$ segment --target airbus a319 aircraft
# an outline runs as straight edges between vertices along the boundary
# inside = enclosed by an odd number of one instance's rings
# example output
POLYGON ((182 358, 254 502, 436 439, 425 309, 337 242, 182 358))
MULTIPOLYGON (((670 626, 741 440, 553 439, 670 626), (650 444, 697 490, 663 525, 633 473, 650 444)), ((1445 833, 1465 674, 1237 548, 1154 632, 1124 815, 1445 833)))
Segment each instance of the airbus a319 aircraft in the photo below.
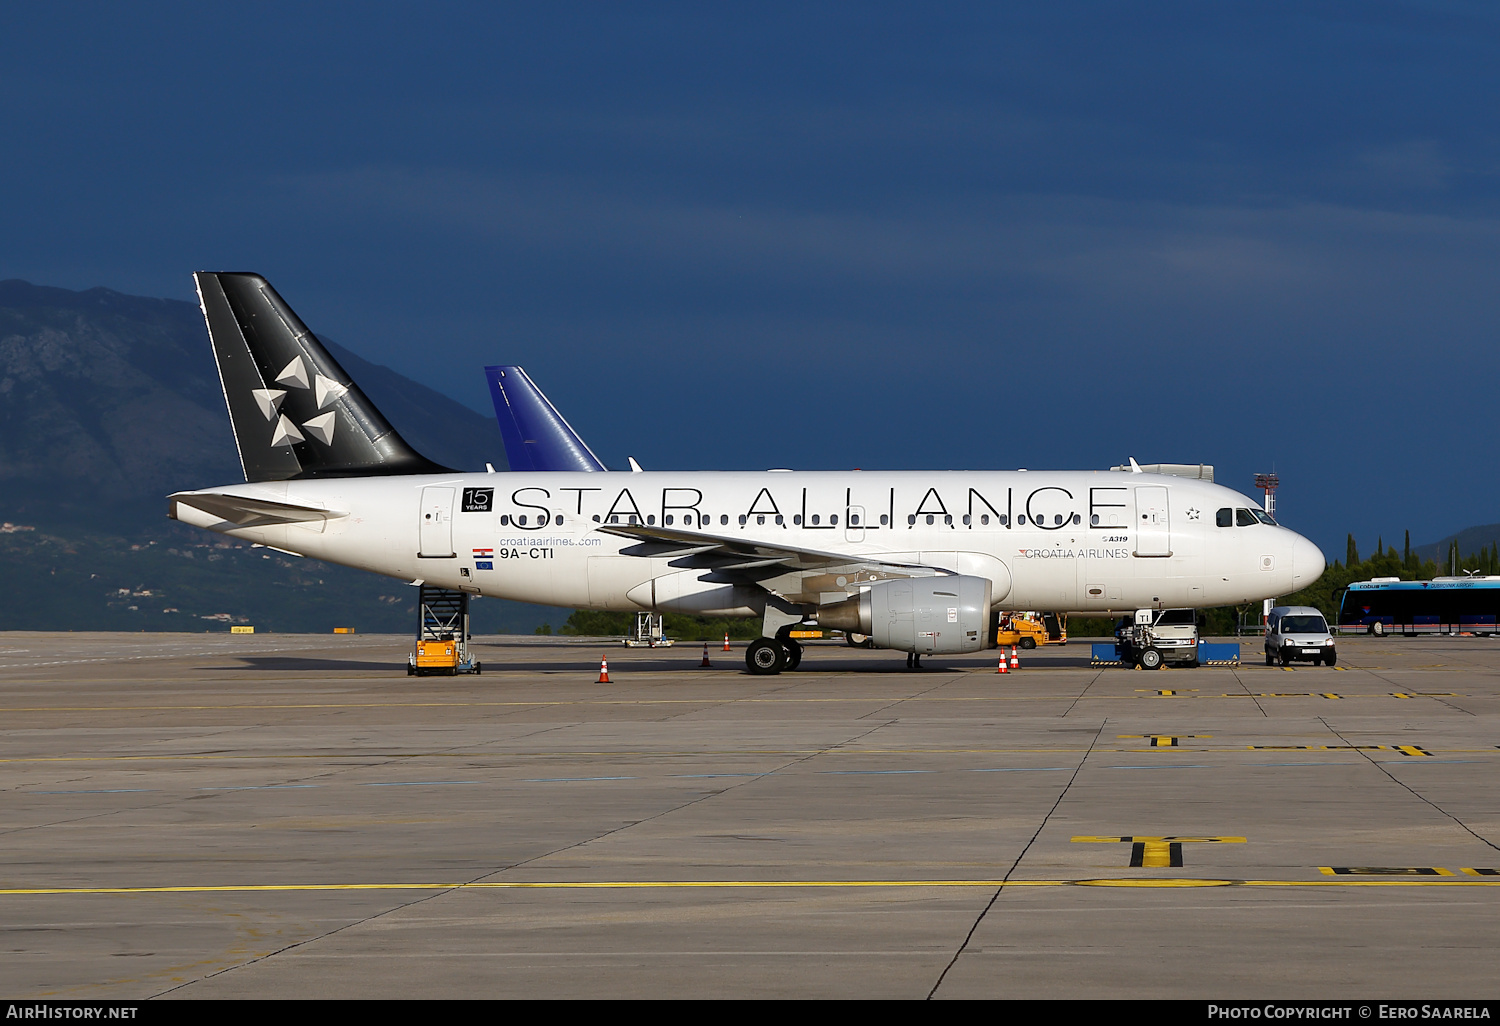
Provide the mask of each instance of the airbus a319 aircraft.
POLYGON ((745 654, 750 672, 770 675, 799 665, 802 649, 788 634, 800 624, 847 630, 912 656, 974 652, 992 643, 991 610, 1025 608, 1104 614, 1147 607, 1225 605, 1284 595, 1313 583, 1325 568, 1324 556, 1309 540, 1275 523, 1248 497, 1211 482, 1136 472, 771 471, 461 473, 438 466, 411 449, 268 283, 256 273, 195 274, 246 481, 170 495, 170 515, 179 521, 300 555, 469 593, 565 607, 763 618, 762 635, 745 654))

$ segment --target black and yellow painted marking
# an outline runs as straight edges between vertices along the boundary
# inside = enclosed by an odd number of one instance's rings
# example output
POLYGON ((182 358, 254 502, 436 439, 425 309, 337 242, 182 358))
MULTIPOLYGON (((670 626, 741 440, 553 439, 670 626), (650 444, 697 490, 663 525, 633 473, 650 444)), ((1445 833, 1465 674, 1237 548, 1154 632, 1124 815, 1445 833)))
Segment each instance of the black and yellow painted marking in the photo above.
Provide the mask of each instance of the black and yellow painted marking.
POLYGON ((1179 739, 1186 739, 1191 740, 1212 738, 1212 735, 1174 735, 1146 734, 1144 735, 1117 735, 1117 739, 1123 740, 1136 739, 1147 740, 1151 748, 1179 747, 1179 739))
POLYGON ((1131 856, 1129 864, 1132 868, 1182 868, 1182 843, 1245 843, 1245 837, 1176 836, 1151 837, 1130 835, 1126 836, 1076 836, 1070 839, 1075 843, 1131 843, 1131 856))
POLYGON ((1500 869, 1492 868, 1462 868, 1460 871, 1465 874, 1473 876, 1481 876, 1500 877, 1500 869))
POLYGON ((1333 876, 1379 876, 1410 877, 1430 877, 1435 876, 1450 877, 1454 875, 1451 871, 1440 867, 1367 867, 1318 867, 1323 874, 1333 876))
POLYGON ((1429 757, 1433 754, 1422 746, 1410 745, 1292 745, 1285 746, 1268 745, 1259 745, 1255 746, 1247 746, 1247 750, 1280 751, 1396 751, 1406 756, 1419 757, 1429 757))

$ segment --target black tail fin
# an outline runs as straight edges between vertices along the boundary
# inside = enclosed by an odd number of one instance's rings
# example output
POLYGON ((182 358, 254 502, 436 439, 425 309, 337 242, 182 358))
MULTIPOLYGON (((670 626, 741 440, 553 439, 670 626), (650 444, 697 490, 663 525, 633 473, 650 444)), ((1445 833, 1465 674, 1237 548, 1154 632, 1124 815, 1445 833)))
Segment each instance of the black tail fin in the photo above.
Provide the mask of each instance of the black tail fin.
POLYGON ((253 273, 199 272, 194 275, 247 482, 316 477, 444 473, 448 470, 424 458, 405 442, 263 277, 253 273))

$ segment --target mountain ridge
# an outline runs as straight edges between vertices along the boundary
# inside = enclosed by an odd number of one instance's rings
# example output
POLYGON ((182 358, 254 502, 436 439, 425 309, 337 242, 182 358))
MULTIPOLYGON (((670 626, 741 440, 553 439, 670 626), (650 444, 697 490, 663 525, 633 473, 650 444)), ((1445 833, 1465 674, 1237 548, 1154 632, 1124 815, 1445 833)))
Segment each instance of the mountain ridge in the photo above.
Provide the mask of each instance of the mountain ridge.
MULTIPOLYGON (((166 496, 174 491, 215 486, 244 480, 202 314, 192 302, 131 296, 103 287, 76 291, 11 279, 0 282, 0 522, 0 578, 14 585, 0 591, 0 629, 223 630, 232 622, 278 630, 325 631, 336 625, 383 631, 415 629, 415 592, 400 581, 316 561, 292 559, 166 519, 166 496)), ((507 466, 496 421, 323 337, 325 346, 410 445, 437 463, 463 471, 507 466)), ((475 631, 527 632, 545 622, 560 624, 569 611, 490 599, 474 606, 475 631)))

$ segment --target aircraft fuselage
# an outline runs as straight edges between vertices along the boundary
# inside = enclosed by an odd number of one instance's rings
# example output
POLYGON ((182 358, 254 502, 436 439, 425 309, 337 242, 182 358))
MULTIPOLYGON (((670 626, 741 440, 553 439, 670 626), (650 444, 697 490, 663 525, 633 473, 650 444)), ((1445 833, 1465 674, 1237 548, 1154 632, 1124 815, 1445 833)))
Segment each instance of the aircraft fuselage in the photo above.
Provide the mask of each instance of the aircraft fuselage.
POLYGON ((231 485, 202 491, 326 510, 326 516, 290 523, 231 522, 190 505, 192 493, 180 493, 172 514, 179 520, 265 545, 402 579, 531 603, 614 610, 651 609, 715 615, 757 616, 768 592, 795 603, 831 602, 869 582, 847 576, 802 574, 749 586, 700 569, 674 568, 672 559, 627 554, 639 541, 607 533, 612 523, 658 526, 702 535, 706 541, 730 539, 930 567, 989 578, 996 607, 1101 613, 1147 607, 1227 605, 1284 595, 1310 584, 1323 571, 1324 559, 1312 542, 1285 528, 1264 523, 1219 527, 1218 510, 1258 509, 1246 496, 1207 481, 1123 472, 794 472, 507 473, 315 478, 231 485))

